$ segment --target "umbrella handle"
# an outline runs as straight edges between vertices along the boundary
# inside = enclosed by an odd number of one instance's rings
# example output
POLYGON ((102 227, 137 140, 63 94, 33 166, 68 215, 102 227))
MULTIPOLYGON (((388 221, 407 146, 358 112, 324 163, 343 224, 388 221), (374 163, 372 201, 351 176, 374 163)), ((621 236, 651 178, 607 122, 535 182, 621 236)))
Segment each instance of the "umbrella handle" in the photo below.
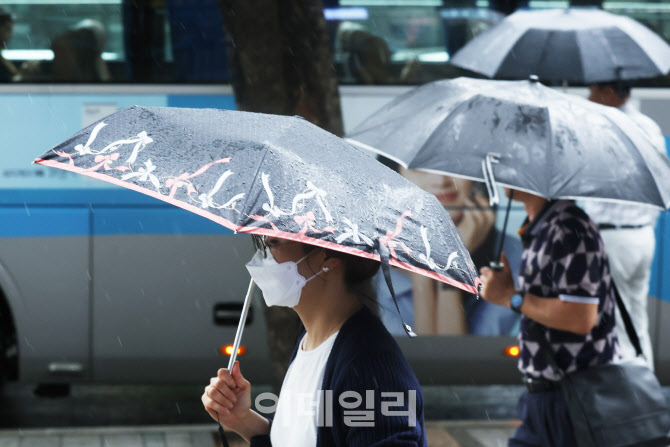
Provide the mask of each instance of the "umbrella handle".
POLYGON ((248 288, 242 312, 240 318, 234 342, 233 347, 228 366, 228 370, 232 373, 232 369, 236 360, 237 354, 241 340, 251 302, 251 299, 255 285, 253 279, 251 279, 248 288))
POLYGON ((506 212, 498 246, 496 251, 494 254, 494 261, 490 261, 490 268, 495 271, 502 271, 504 266, 500 260, 503 250, 504 242, 506 234, 506 230, 510 214, 512 201, 513 200, 514 190, 510 188, 510 194, 506 208, 506 212))
MULTIPOLYGON (((238 351, 245 325, 251 302, 251 299, 255 285, 253 279, 251 279, 248 288, 238 326, 228 366, 228 370, 232 373, 232 369, 235 363, 238 351)), ((219 420, 219 415, 217 412, 217 421, 219 425, 218 429, 221 440, 224 447, 228 447, 229 445, 226 438, 224 429, 219 420)))
POLYGON ((413 338, 417 336, 409 324, 405 323, 397 301, 392 282, 389 262, 390 254, 388 248, 378 240, 376 242, 376 247, 380 257, 381 268, 387 285, 401 320, 403 328, 409 337, 413 338))
POLYGON ((493 172, 492 163, 499 163, 500 158, 500 154, 494 153, 488 153, 485 159, 486 160, 482 160, 482 168, 484 180, 487 190, 489 197, 489 202, 491 206, 497 205, 499 201, 497 186, 493 172))

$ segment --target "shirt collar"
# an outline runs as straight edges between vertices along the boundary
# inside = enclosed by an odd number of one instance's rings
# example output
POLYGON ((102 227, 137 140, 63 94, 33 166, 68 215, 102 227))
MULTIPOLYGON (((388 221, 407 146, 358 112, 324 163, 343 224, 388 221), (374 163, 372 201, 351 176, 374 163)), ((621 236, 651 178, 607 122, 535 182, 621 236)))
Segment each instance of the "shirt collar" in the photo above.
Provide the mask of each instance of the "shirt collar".
POLYGON ((527 217, 519 231, 519 235, 524 239, 531 238, 535 236, 544 225, 548 216, 552 214, 550 211, 554 210, 573 202, 569 200, 548 200, 543 206, 532 222, 527 217))

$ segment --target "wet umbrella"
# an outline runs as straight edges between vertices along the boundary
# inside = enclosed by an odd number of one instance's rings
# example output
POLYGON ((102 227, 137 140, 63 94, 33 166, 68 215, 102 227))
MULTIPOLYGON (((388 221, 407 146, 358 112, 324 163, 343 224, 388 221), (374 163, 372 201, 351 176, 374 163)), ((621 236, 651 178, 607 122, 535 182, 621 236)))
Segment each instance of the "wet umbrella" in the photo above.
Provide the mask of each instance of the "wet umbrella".
POLYGON ((561 82, 591 83, 621 81, 655 77, 667 74, 670 69, 670 45, 648 28, 633 19, 594 9, 557 9, 553 10, 522 11, 512 14, 495 27, 475 38, 453 56, 450 62, 454 65, 497 79, 527 79, 529 75, 536 74, 542 80, 561 82))
MULTIPOLYGON (((477 293, 480 282, 473 264, 451 219, 436 199, 348 143, 300 118, 220 110, 132 107, 115 113, 81 131, 38 158, 36 163, 75 172, 135 190, 193 212, 241 233, 279 237, 381 261, 390 288, 389 264, 477 293)), ((253 286, 251 282, 229 366, 233 365, 241 336, 253 286)), ((408 334, 413 335, 410 326, 404 325, 408 334)))
POLYGON ((386 156, 408 168, 484 181, 496 181, 505 186, 553 199, 597 199, 649 204, 665 210, 670 204, 670 162, 667 157, 659 153, 642 129, 617 109, 596 104, 579 97, 562 93, 534 81, 499 81, 459 78, 430 83, 407 92, 376 112, 347 135, 348 141, 386 156))
POLYGON ((641 128, 620 111, 545 87, 536 81, 497 81, 460 78, 430 83, 407 92, 379 110, 348 134, 347 141, 385 156, 408 168, 486 182, 492 204, 497 202, 497 182, 501 185, 551 199, 596 199, 649 204, 665 210, 670 204, 670 160, 659 152, 641 128))

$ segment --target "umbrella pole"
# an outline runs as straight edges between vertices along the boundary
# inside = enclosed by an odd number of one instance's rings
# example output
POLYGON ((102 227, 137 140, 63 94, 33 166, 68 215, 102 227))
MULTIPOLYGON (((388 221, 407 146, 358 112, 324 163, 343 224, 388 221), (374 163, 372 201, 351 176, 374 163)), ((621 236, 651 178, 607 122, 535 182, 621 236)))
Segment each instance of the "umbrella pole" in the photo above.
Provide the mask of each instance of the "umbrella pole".
POLYGON ((510 193, 506 209, 506 212, 502 229, 498 246, 496 251, 494 254, 494 259, 496 259, 489 264, 491 268, 496 271, 500 271, 503 269, 503 265, 500 261, 506 234, 506 230, 508 222, 511 209, 511 205, 513 198, 514 190, 510 188, 510 193))
POLYGON ((232 369, 235 363, 246 321, 251 302, 251 299, 255 285, 253 279, 251 279, 248 288, 242 312, 240 318, 234 342, 233 347, 228 366, 228 370, 232 373, 232 369))
MULTIPOLYGON (((238 326, 228 366, 228 370, 232 375, 232 369, 235 363, 238 351, 245 325, 255 285, 253 279, 251 279, 248 288, 238 326)), ((219 420, 219 415, 217 412, 217 422, 219 422, 219 426, 218 430, 224 447, 228 447, 229 445, 226 438, 224 429, 219 420)))

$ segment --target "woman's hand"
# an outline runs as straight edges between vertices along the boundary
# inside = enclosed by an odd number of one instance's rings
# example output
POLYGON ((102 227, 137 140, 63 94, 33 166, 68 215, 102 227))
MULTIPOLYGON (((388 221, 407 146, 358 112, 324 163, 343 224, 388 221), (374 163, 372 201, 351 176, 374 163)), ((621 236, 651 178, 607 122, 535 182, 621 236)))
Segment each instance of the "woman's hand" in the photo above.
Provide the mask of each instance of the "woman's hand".
POLYGON ((206 410, 214 420, 220 423, 225 427, 242 434, 246 431, 251 422, 257 414, 251 410, 251 403, 250 382, 243 378, 240 369, 239 362, 235 362, 231 374, 228 369, 220 369, 216 377, 211 378, 210 385, 206 387, 201 399, 206 410))

